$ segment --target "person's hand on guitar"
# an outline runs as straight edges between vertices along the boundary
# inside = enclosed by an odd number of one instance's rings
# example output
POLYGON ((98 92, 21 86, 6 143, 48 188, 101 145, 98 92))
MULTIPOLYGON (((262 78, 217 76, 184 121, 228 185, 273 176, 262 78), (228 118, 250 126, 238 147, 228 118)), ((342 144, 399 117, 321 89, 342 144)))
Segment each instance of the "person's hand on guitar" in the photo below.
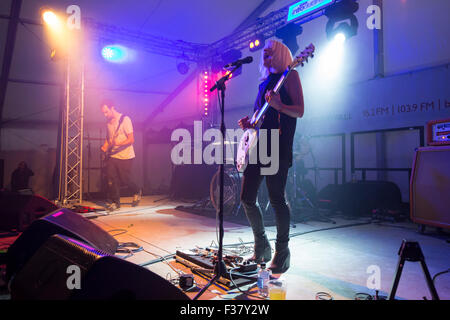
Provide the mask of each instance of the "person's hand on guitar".
POLYGON ((250 122, 250 120, 248 116, 247 116, 243 118, 238 121, 238 125, 243 129, 248 129, 253 128, 253 127, 250 122))
POLYGON ((283 108, 284 104, 282 103, 281 98, 279 94, 274 92, 273 90, 269 90, 265 95, 265 99, 270 105, 272 107, 278 111, 279 111, 283 108))
POLYGON ((103 151, 102 158, 105 162, 109 157, 110 153, 113 148, 115 144, 114 141, 107 141, 107 139, 101 148, 102 153, 103 151))
POLYGON ((108 145, 104 144, 101 148, 101 150, 104 154, 105 153, 108 151, 108 145))

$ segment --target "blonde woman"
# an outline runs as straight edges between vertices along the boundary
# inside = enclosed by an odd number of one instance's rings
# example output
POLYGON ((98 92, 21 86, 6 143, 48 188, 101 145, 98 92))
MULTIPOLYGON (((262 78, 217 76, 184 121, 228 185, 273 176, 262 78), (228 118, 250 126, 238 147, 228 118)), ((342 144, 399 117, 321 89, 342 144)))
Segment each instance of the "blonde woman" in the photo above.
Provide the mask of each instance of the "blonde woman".
MULTIPOLYGON (((263 217, 259 208, 256 204, 257 192, 265 176, 271 205, 275 213, 277 232, 274 257, 269 268, 275 273, 283 273, 287 271, 290 265, 290 252, 288 247, 290 220, 290 212, 285 199, 285 190, 288 172, 292 165, 293 143, 296 126, 296 119, 302 117, 304 112, 304 105, 302 88, 298 72, 293 69, 278 94, 274 93, 273 89, 284 72, 293 59, 290 51, 283 43, 270 39, 263 50, 260 69, 262 82, 259 86, 259 90, 255 104, 254 111, 262 107, 266 101, 270 103, 270 107, 264 117, 261 129, 275 129, 279 131, 279 169, 276 174, 263 176, 260 169, 263 165, 259 163, 248 165, 243 174, 241 193, 241 201, 253 232, 255 242, 253 260, 258 263, 271 261, 272 255, 271 247, 265 232, 263 217)), ((243 129, 252 128, 248 116, 239 120, 238 125, 243 129)), ((269 138, 267 149, 271 150, 269 138)))

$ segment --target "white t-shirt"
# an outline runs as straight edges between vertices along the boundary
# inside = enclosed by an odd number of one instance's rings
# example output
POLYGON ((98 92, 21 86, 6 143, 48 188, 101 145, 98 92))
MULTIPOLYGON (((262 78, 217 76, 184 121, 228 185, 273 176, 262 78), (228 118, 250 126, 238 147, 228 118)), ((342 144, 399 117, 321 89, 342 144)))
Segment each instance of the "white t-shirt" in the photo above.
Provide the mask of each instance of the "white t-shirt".
MULTIPOLYGON (((127 138, 127 135, 133 133, 133 128, 131 120, 128 116, 125 116, 116 134, 116 131, 121 115, 120 113, 119 119, 114 119, 112 123, 107 123, 108 137, 110 139, 115 136, 116 143, 124 142, 127 138)), ((130 159, 135 158, 135 154, 134 149, 132 144, 127 146, 115 146, 111 151, 111 157, 118 159, 130 159)))

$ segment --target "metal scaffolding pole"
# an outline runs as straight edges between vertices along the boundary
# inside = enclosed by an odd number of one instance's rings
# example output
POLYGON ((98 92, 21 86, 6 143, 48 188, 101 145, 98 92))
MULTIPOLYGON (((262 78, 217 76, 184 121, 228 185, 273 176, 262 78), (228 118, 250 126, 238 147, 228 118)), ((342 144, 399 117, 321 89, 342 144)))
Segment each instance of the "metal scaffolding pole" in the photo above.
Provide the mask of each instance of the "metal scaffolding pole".
POLYGON ((84 110, 84 64, 83 53, 81 49, 81 42, 75 35, 74 40, 67 51, 66 60, 65 89, 65 103, 63 111, 61 130, 59 197, 59 201, 62 206, 67 206, 81 203, 83 192, 83 132, 84 110))

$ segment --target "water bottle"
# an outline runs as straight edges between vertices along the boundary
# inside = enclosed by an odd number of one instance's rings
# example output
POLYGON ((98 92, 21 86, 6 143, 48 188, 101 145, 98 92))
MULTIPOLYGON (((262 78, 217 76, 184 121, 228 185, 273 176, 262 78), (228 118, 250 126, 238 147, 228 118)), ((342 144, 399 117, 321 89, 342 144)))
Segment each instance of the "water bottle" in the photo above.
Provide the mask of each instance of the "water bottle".
POLYGON ((266 269, 266 263, 262 262, 259 267, 257 280, 258 292, 261 296, 266 297, 268 297, 269 292, 268 291, 268 283, 270 279, 271 271, 272 270, 266 269))

